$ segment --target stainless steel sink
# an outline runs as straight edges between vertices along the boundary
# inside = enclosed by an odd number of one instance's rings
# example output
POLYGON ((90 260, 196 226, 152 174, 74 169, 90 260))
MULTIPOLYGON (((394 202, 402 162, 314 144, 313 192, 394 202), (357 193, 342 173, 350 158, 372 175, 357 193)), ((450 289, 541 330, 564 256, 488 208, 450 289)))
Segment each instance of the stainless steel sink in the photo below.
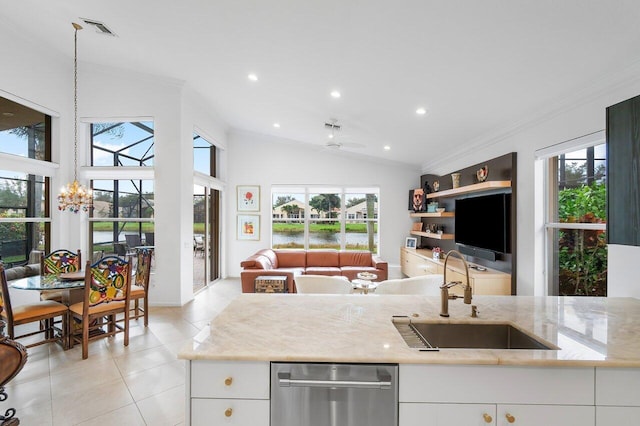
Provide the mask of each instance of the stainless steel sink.
POLYGON ((404 321, 394 316, 394 324, 409 346, 429 350, 434 350, 440 348, 496 349, 521 349, 554 350, 559 348, 517 328, 508 323, 453 323, 404 321))

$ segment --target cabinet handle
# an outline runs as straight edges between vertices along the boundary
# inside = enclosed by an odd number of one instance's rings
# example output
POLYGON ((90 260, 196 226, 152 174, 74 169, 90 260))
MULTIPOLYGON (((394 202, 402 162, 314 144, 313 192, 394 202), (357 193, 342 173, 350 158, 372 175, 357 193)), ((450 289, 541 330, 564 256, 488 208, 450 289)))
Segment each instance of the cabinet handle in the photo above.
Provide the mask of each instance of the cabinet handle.
POLYGON ((233 413, 233 412, 232 408, 227 408, 224 413, 226 417, 231 417, 233 413))
POLYGON ((492 423, 493 420, 491 415, 484 413, 483 416, 485 423, 492 423))
POLYGON ((514 423, 516 419, 515 418, 514 416, 508 413, 505 416, 508 422, 510 423, 514 423))
POLYGON ((230 386, 231 385, 233 381, 232 377, 228 377, 224 380, 224 384, 227 386, 230 386))

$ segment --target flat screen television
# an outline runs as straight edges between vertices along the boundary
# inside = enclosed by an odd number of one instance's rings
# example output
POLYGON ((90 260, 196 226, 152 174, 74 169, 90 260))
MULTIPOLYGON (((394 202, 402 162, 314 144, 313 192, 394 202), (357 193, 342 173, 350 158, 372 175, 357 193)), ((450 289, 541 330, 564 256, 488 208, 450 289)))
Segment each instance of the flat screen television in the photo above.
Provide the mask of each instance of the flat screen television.
POLYGON ((511 194, 504 193, 457 199, 455 201, 455 240, 456 244, 474 247, 500 253, 510 253, 510 228, 511 206, 511 194))

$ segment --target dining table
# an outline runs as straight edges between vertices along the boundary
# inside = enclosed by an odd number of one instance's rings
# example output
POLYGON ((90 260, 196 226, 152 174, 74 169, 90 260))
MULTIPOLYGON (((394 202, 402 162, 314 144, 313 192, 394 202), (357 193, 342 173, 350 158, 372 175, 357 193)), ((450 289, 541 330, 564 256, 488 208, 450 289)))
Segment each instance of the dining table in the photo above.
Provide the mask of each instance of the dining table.
MULTIPOLYGON (((62 297, 62 303, 68 306, 83 301, 84 275, 84 271, 77 271, 56 275, 36 275, 17 279, 10 282, 10 287, 19 290, 33 290, 41 292, 48 291, 61 291, 62 297)), ((63 345, 65 350, 69 348, 69 343, 67 338, 63 345)))

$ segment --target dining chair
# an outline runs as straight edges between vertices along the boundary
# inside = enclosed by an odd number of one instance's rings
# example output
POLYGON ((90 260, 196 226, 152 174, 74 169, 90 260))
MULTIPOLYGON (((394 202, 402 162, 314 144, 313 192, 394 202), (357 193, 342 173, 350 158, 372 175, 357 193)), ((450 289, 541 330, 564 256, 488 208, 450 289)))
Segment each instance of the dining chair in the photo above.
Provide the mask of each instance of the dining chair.
POLYGON ((143 316, 144 318, 144 326, 148 327, 148 300, 150 273, 152 254, 152 250, 148 249, 138 249, 136 269, 134 275, 134 281, 131 287, 130 299, 134 301, 134 306, 132 310, 133 314, 129 319, 137 319, 143 316), (142 298, 143 307, 141 308, 139 303, 142 298))
POLYGON ((79 248, 76 253, 66 249, 58 249, 42 257, 41 258, 41 275, 46 275, 53 274, 58 275, 63 273, 79 271, 81 269, 82 261, 81 251, 79 248))
POLYGON ((36 335, 41 333, 44 335, 43 339, 24 345, 28 348, 55 341, 59 341, 65 348, 67 344, 68 320, 68 308, 64 304, 49 300, 12 307, 8 285, 5 273, 4 266, 0 264, 0 306, 3 308, 0 317, 5 320, 7 328, 7 333, 10 339, 14 340, 36 335), (15 327, 31 323, 39 323, 38 330, 27 332, 23 334, 17 334, 15 327), (56 327, 54 321, 57 317, 61 317, 61 328, 56 327))
POLYGON ((353 292, 353 286, 346 276, 307 275, 302 275, 295 277, 296 293, 307 294, 349 294, 353 292))
MULTIPOLYGON (((76 253, 66 249, 58 249, 40 258, 40 276, 53 275, 60 275, 61 273, 65 273, 78 271, 81 269, 82 259, 81 251, 79 248, 76 253)), ((63 291, 45 291, 40 294, 42 300, 52 300, 60 303, 63 299, 63 291)))
POLYGON ((408 278, 387 280, 380 282, 375 290, 375 294, 415 294, 436 296, 440 295, 440 287, 444 282, 444 277, 440 274, 430 274, 426 275, 408 278))
POLYGON ((129 318, 130 284, 131 274, 130 269, 131 261, 123 259, 117 256, 107 256, 92 264, 87 261, 85 273, 85 284, 83 301, 69 306, 70 320, 70 346, 73 347, 77 343, 82 343, 82 358, 86 359, 88 355, 88 342, 98 339, 113 336, 120 332, 124 333, 124 346, 128 346, 129 340, 129 318), (117 314, 124 314, 124 321, 122 325, 118 324, 116 318, 117 314))

